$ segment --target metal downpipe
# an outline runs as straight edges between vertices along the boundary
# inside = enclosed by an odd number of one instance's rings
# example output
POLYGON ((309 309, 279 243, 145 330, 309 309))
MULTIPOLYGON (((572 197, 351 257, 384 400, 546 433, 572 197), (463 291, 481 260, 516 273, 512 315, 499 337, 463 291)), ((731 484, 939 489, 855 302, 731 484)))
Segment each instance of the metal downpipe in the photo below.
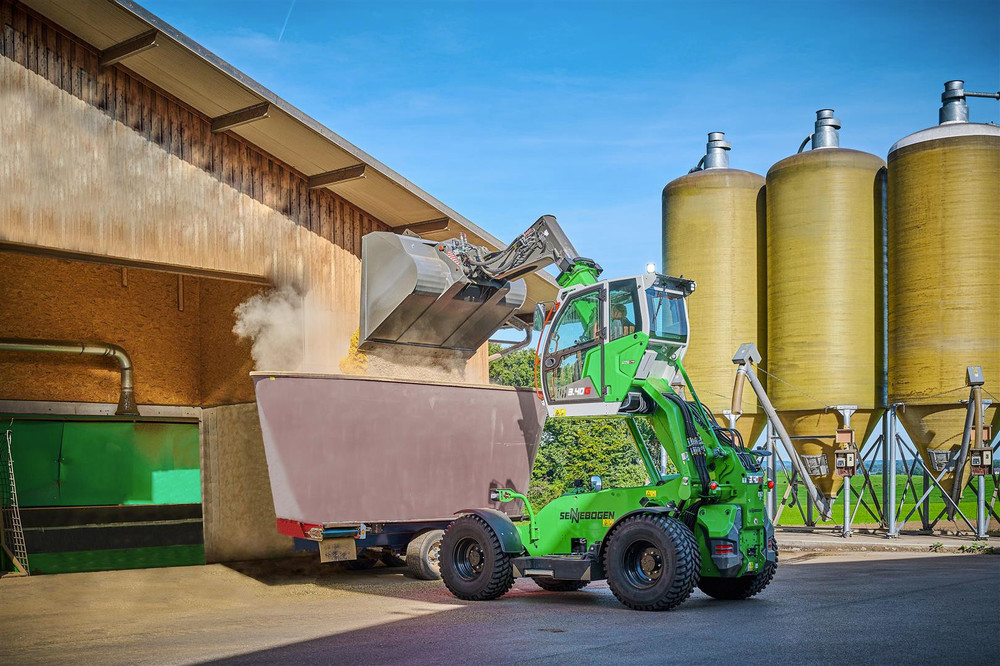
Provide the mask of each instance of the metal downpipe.
POLYGON ((113 358, 119 365, 121 373, 121 386, 120 395, 116 410, 116 415, 139 415, 134 392, 133 371, 134 367, 131 358, 124 349, 117 345, 109 343, 98 343, 67 341, 13 339, 9 338, 0 338, 0 351, 6 351, 36 353, 54 353, 72 355, 88 355, 113 358))

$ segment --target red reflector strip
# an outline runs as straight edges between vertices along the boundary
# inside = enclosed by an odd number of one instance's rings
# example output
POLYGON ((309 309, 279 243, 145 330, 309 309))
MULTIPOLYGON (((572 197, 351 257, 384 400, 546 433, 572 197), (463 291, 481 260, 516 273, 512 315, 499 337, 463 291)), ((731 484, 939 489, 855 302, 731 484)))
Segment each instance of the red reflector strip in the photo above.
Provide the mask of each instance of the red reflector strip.
POLYGON ((734 552, 733 545, 715 545, 715 552, 718 554, 730 554, 734 552))

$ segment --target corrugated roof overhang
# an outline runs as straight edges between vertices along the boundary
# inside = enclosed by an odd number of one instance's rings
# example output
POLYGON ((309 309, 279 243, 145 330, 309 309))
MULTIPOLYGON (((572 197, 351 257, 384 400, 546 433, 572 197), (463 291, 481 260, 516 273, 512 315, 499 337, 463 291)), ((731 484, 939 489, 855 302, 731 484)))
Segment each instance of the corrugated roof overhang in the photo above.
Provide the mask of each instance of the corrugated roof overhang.
MULTIPOLYGON (((499 240, 252 79, 132 1, 125 0, 21 0, 24 4, 106 54, 117 45, 126 45, 116 55, 129 54, 116 61, 208 117, 222 120, 219 127, 242 119, 234 116, 245 109, 251 121, 225 127, 314 180, 398 230, 417 225, 421 236, 438 241, 465 232, 470 241, 496 250, 505 246, 499 240), (155 47, 149 47, 149 39, 126 43, 154 30, 155 47)), ((558 288, 550 274, 538 273, 527 277, 528 297, 524 311, 529 313, 537 301, 554 299, 558 288)))

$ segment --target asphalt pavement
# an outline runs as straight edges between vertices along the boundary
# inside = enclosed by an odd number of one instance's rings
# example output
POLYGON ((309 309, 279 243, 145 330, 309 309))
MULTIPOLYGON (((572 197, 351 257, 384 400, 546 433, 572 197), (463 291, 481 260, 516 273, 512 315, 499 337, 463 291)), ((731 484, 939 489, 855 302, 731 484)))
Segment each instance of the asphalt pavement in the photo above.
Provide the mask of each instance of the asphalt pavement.
POLYGON ((529 580, 520 580, 506 597, 495 602, 465 603, 452 598, 439 581, 417 581, 392 568, 353 573, 302 558, 270 562, 0 579, 0 664, 79 662, 99 664, 165 663, 478 664, 684 663, 688 664, 921 663, 997 664, 1000 660, 1000 555, 977 555, 854 552, 835 555, 785 553, 775 580, 758 598, 740 602, 719 602, 697 592, 674 612, 648 613, 625 610, 602 581, 574 593, 546 593, 529 580))

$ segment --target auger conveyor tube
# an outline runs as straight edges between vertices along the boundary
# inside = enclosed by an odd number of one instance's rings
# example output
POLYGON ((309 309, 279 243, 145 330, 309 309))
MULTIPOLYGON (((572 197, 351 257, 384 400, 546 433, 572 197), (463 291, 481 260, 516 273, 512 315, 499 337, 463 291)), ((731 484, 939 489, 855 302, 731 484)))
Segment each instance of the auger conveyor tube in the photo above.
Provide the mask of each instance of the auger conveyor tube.
POLYGON ((830 520, 832 507, 830 502, 820 494, 795 450, 788 434, 780 420, 774 407, 751 366, 752 354, 759 354, 753 344, 742 345, 733 360, 737 367, 737 373, 745 376, 753 389, 763 409, 793 466, 806 487, 808 495, 820 512, 822 520, 830 520))

